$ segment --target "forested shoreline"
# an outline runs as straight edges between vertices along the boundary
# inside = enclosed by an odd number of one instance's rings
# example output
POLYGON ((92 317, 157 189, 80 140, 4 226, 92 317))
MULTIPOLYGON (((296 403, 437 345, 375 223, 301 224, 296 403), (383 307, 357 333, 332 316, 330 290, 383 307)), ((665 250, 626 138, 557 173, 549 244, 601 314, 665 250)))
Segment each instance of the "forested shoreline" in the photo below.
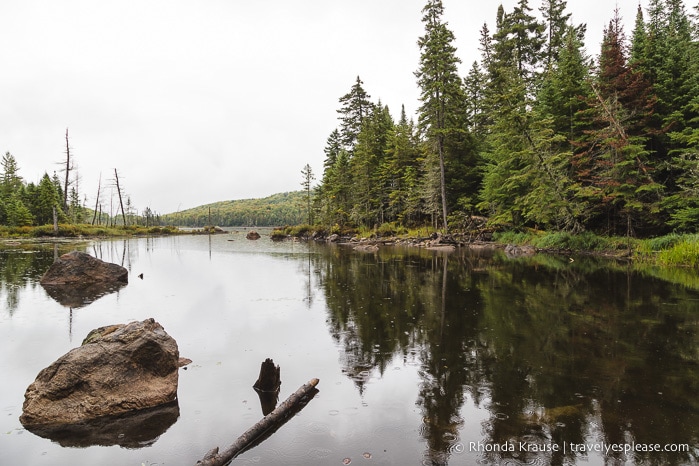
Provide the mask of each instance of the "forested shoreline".
POLYGON ((612 14, 594 58, 584 46, 585 25, 576 23, 564 0, 543 0, 536 12, 528 0, 520 0, 511 12, 500 6, 494 13, 494 26, 484 24, 480 32, 480 60, 473 63, 465 77, 458 74, 459 59, 452 32, 442 18, 444 10, 441 0, 429 0, 423 10, 424 35, 417 40, 421 56, 415 75, 421 94, 416 123, 402 110, 396 122, 385 104, 373 102, 359 75, 347 94, 339 98, 339 126, 326 139, 324 171, 313 194, 315 224, 372 227, 391 222, 404 226, 426 225, 446 230, 458 230, 473 215, 487 216, 492 227, 508 229, 533 228, 562 232, 645 237, 697 231, 699 220, 699 47, 699 22, 687 12, 681 0, 651 0, 645 12, 640 6, 629 36, 617 11, 612 14))
POLYGON ((402 108, 397 121, 381 100, 373 101, 359 76, 339 101, 339 125, 326 139, 324 168, 316 187, 310 165, 303 167, 303 192, 278 194, 262 200, 225 201, 163 216, 148 207, 139 212, 118 181, 118 172, 100 183, 94 205, 80 189, 66 130, 66 159, 59 173, 46 174, 37 182, 28 182, 20 176, 18 163, 9 151, 2 159, 0 186, 0 226, 27 227, 58 223, 115 226, 172 224, 195 225, 275 225, 309 223, 330 230, 427 227, 447 231, 463 230, 473 216, 486 217, 490 229, 517 231, 529 229, 578 234, 584 232, 607 236, 646 237, 698 232, 699 212, 699 18, 687 12, 682 0, 649 0, 648 9, 639 8, 629 33, 617 11, 613 13, 603 34, 600 51, 587 52, 584 42, 586 26, 578 23, 564 0, 542 0, 538 6, 522 0, 510 11, 497 7, 493 25, 485 24, 480 31, 480 60, 473 62, 465 76, 459 74, 460 59, 440 0, 428 0, 422 11, 424 35, 416 39, 420 55, 414 75, 421 94, 415 122, 402 108))

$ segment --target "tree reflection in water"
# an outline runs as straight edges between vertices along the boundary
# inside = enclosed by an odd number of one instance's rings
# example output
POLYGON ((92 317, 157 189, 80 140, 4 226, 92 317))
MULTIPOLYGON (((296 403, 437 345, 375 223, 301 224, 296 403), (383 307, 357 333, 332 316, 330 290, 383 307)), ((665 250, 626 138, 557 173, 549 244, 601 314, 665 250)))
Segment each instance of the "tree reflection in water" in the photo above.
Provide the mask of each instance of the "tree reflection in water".
POLYGON ((543 255, 511 261, 500 255, 461 249, 451 253, 385 248, 374 254, 358 254, 342 247, 328 249, 331 259, 317 257, 314 262, 328 306, 330 331, 342 350, 340 358, 345 372, 362 394, 370 377, 381 376, 394 359, 419 358, 421 379, 415 404, 422 410, 423 425, 418 428, 427 444, 423 464, 442 465, 472 442, 484 446, 481 456, 485 462, 498 463, 508 459, 545 464, 569 464, 585 458, 585 453, 573 451, 569 445, 595 442, 599 444, 690 444, 692 452, 608 453, 605 461, 644 464, 682 464, 696 460, 699 431, 699 357, 697 353, 699 314, 699 278, 683 286, 648 276, 649 271, 590 258, 569 259, 543 255), (482 426, 482 438, 460 438, 464 425, 469 422, 461 413, 468 398, 475 406, 487 408, 492 415, 482 426), (511 444, 512 450, 493 448, 511 444))

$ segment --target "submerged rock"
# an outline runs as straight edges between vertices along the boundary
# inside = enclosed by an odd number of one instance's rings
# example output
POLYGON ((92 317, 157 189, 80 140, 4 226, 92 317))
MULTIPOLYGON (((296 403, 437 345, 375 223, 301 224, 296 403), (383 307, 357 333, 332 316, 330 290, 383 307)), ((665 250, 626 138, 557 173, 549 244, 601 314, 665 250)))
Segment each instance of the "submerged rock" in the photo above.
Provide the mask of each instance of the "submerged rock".
POLYGON ((246 238, 249 240, 256 240, 261 238, 259 237, 261 237, 259 233, 253 230, 252 230, 247 233, 246 238))
POLYGON ((153 407, 172 402, 176 399, 178 382, 179 353, 176 341, 164 331, 162 326, 151 318, 143 321, 101 327, 90 332, 81 346, 70 351, 39 373, 35 381, 27 388, 20 421, 25 426, 65 424, 73 424, 106 416, 112 416, 153 407))

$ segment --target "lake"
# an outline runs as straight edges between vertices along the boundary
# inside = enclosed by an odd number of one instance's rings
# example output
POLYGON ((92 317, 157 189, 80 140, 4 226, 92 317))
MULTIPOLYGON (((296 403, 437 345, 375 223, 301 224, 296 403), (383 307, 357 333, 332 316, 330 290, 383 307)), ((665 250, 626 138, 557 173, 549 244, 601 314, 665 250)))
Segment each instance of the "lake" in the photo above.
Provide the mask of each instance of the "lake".
POLYGON ((221 235, 118 239, 69 244, 0 244, 0 465, 193 465, 213 447, 225 448, 263 416, 259 398, 252 386, 266 357, 281 367, 280 402, 313 377, 319 378, 318 393, 304 408, 266 440, 233 460, 233 465, 373 465, 572 464, 685 465, 699 462, 699 274, 696 270, 645 268, 598 258, 541 255, 510 259, 501 251, 461 249, 451 252, 385 246, 377 252, 358 252, 347 246, 271 241, 268 236, 250 242, 243 230, 221 235), (25 430, 19 421, 25 390, 40 371, 81 342, 92 328, 150 318, 157 320, 178 343, 180 355, 194 361, 179 373, 177 407, 140 432, 106 433, 93 442, 69 434, 49 440, 25 430), (85 303, 62 305, 37 282, 56 257, 75 248, 129 269, 129 285, 85 303))

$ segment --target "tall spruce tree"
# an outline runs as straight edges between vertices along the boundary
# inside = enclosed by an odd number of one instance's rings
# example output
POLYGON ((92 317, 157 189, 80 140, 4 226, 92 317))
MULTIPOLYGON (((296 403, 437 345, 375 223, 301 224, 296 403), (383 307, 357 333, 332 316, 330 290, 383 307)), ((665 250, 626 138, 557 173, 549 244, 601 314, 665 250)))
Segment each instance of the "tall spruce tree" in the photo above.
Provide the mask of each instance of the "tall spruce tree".
POLYGON ((453 33, 442 19, 444 8, 441 0, 429 0, 422 10, 425 33, 418 41, 420 52, 420 64, 415 74, 420 91, 420 101, 418 125, 423 132, 431 152, 437 156, 439 167, 439 189, 442 214, 442 229, 448 230, 448 211, 446 165, 447 150, 446 143, 448 136, 463 129, 459 125, 459 117, 463 107, 464 97, 458 70, 459 59, 456 55, 456 49, 453 43, 455 38, 453 33))
POLYGON ((336 111, 340 114, 342 142, 347 150, 352 154, 356 141, 365 119, 369 114, 373 106, 370 100, 370 95, 364 90, 362 81, 358 75, 349 92, 341 97, 339 101, 342 107, 336 111))
POLYGON ((567 4, 566 0, 543 0, 540 10, 545 21, 547 37, 546 40, 546 49, 544 58, 545 66, 547 69, 553 66, 558 60, 560 51, 564 46, 564 38, 567 32, 568 24, 571 14, 565 12, 567 4))
POLYGON ((592 89, 594 96, 590 103, 591 130, 587 130, 583 145, 585 149, 576 155, 575 166, 576 176, 581 188, 579 192, 591 209, 588 213, 592 226, 607 233, 633 235, 637 227, 650 227, 658 210, 662 186, 655 182, 651 174, 655 168, 648 149, 648 122, 653 110, 654 98, 649 85, 642 73, 628 62, 628 50, 620 16, 617 9, 604 34, 597 72, 592 89))
POLYGON ((351 218, 355 223, 370 226, 383 223, 385 208, 388 198, 382 182, 380 168, 383 162, 388 145, 389 134, 393 127, 393 122, 388 109, 379 102, 366 118, 358 135, 354 153, 350 162, 353 183, 352 198, 352 211, 351 218))
POLYGON ((589 82, 591 71, 589 59, 585 54, 583 44, 579 39, 577 31, 573 26, 569 26, 566 30, 562 45, 557 53, 558 58, 546 72, 535 105, 542 116, 552 118, 552 129, 556 134, 565 135, 563 149, 567 150, 571 149, 572 142, 578 140, 584 128, 580 113, 587 107, 587 102, 592 94, 589 82))
POLYGON ((381 167, 381 180, 387 196, 386 203, 386 215, 387 221, 397 221, 407 224, 411 224, 419 218, 420 212, 420 198, 417 184, 420 152, 413 122, 408 120, 403 105, 398 123, 394 125, 389 133, 385 159, 381 167))

